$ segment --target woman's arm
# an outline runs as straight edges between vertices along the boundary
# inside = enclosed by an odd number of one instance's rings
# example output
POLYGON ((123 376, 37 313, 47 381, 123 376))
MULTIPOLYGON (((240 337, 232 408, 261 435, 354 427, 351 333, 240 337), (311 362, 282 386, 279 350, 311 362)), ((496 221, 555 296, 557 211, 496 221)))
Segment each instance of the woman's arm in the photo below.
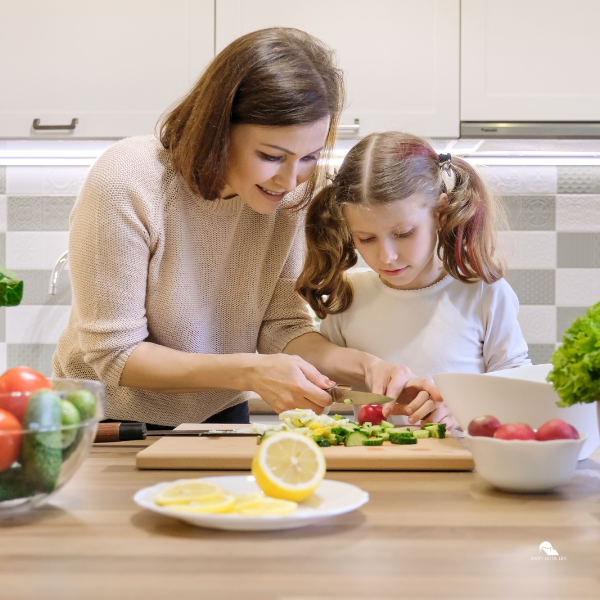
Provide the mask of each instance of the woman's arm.
POLYGON ((306 362, 298 357, 283 355, 263 355, 247 353, 231 354, 196 354, 183 352, 148 342, 142 342, 134 348, 124 366, 119 385, 166 393, 182 393, 224 389, 256 392, 278 412, 295 408, 308 408, 320 413, 323 407, 331 404, 331 398, 322 388, 332 387, 333 383, 306 362))

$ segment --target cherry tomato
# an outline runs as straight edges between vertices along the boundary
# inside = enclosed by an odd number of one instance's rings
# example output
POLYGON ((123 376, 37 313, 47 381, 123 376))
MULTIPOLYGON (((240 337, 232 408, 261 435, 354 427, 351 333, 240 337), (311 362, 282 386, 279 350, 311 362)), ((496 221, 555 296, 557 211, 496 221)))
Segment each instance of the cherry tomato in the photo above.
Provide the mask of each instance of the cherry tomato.
POLYGON ((360 425, 364 424, 365 422, 369 422, 373 425, 379 425, 383 419, 382 409, 382 405, 365 405, 360 408, 358 416, 358 421, 360 425))
POLYGON ((0 409, 0 472, 7 470, 13 463, 19 459, 21 448, 21 439, 22 429, 21 425, 15 416, 8 411, 0 409))
POLYGON ((45 376, 27 367, 15 367, 6 371, 0 378, 0 408, 8 411, 15 415, 22 423, 29 396, 40 389, 46 388, 51 389, 51 384, 45 376), (11 392, 20 392, 26 395, 14 397, 10 395, 11 392))

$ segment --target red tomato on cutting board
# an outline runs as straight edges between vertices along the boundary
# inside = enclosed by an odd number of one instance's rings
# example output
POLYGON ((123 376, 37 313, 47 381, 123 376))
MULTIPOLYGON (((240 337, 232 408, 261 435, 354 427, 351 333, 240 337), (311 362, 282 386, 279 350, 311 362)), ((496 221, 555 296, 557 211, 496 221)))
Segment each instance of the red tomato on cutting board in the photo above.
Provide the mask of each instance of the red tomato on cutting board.
POLYGON ((22 423, 27 403, 30 395, 39 390, 45 388, 52 389, 51 384, 45 376, 27 367, 15 367, 6 371, 0 378, 0 408, 9 411, 22 423), (20 392, 28 395, 14 398, 9 396, 9 392, 20 392))
POLYGON ((13 463, 19 459, 21 448, 21 438, 22 428, 17 418, 8 411, 0 409, 0 472, 7 470, 13 463))

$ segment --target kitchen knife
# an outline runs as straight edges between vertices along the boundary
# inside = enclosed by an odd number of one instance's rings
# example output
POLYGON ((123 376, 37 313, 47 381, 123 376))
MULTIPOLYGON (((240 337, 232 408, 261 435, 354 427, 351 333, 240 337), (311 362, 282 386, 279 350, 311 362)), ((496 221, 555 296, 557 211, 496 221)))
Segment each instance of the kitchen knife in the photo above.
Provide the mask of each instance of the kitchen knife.
POLYGON ((332 397, 334 402, 358 405, 366 405, 375 404, 380 405, 395 401, 394 398, 383 395, 367 392, 353 391, 350 386, 342 385, 338 385, 334 387, 326 390, 332 397), (349 399, 352 402, 344 402, 349 399))
POLYGON ((243 432, 231 430, 147 430, 146 423, 120 423, 100 423, 97 432, 94 443, 101 443, 125 441, 142 440, 149 436, 184 437, 216 437, 220 436, 235 437, 255 437, 261 434, 254 432, 243 432))

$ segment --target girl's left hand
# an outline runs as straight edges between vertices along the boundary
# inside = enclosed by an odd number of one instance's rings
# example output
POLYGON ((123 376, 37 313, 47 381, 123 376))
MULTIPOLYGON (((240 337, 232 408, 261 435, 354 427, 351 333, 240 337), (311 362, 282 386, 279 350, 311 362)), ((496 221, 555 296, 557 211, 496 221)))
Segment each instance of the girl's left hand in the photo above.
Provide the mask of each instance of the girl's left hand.
POLYGON ((365 382, 372 392, 386 395, 396 399, 396 401, 383 405, 383 415, 386 419, 392 414, 398 414, 409 415, 409 423, 413 424, 435 410, 438 405, 442 402, 442 398, 434 383, 426 379, 416 377, 408 367, 390 364, 380 359, 369 365, 366 371, 365 382))

